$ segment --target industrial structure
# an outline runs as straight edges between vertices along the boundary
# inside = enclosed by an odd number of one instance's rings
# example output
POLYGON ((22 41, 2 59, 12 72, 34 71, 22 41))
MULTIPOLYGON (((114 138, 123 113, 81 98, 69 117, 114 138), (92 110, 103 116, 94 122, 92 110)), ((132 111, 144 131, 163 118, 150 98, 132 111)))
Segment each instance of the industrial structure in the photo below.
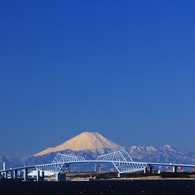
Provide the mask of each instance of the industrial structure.
POLYGON ((28 171, 31 169, 36 169, 36 177, 37 181, 43 181, 44 179, 45 173, 49 173, 55 175, 56 175, 56 180, 59 181, 65 181, 66 175, 66 171, 69 167, 71 164, 78 163, 112 163, 118 172, 118 176, 119 178, 123 174, 141 171, 148 172, 146 171, 152 172, 152 168, 154 165, 163 166, 167 166, 172 167, 173 172, 177 172, 177 168, 180 167, 195 167, 195 165, 182 164, 164 163, 142 162, 137 162, 133 161, 130 155, 125 151, 116 151, 118 152, 114 152, 98 156, 97 159, 93 160, 88 160, 83 157, 79 156, 75 156, 66 154, 58 153, 55 157, 52 163, 36 165, 20 167, 9 169, 5 169, 5 165, 3 169, 4 170, 0 170, 0 176, 6 178, 12 178, 16 179, 20 177, 19 172, 21 173, 22 171, 22 179, 25 181, 29 180, 28 179, 28 171))

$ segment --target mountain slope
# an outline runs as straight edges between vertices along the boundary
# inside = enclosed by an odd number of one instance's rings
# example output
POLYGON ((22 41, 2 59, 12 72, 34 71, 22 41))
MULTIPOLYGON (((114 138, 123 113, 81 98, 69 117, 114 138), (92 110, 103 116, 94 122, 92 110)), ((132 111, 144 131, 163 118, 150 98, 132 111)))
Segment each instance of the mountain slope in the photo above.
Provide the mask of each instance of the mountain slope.
MULTIPOLYGON (((20 157, 15 157, 3 155, 0 155, 0 167, 2 167, 4 162, 6 162, 6 167, 14 167, 26 165, 33 165, 40 164, 51 163, 58 152, 65 153, 65 154, 82 156, 88 159, 96 159, 98 155, 107 154, 114 151, 125 150, 130 154, 134 161, 147 162, 157 162, 178 163, 191 164, 195 164, 195 152, 189 152, 171 147, 170 145, 165 145, 161 147, 147 146, 141 146, 123 147, 107 139, 98 133, 94 132, 85 132, 65 142, 60 145, 53 148, 49 148, 40 152, 33 156, 18 158, 20 157)), ((77 166, 77 164, 74 165, 77 166)))
POLYGON ((180 163, 191 164, 195 164, 195 153, 182 150, 174 148, 169 145, 165 145, 161 147, 147 146, 134 146, 130 147, 128 151, 131 156, 134 160, 140 161, 151 162, 163 162, 180 163))
POLYGON ((109 140, 98 133, 96 132, 84 132, 79 135, 78 135, 67 141, 53 148, 48 148, 34 155, 34 156, 38 156, 50 153, 55 152, 63 151, 69 149, 74 151, 87 150, 94 150, 107 148, 110 149, 119 148, 117 149, 122 149, 122 146, 119 145, 109 140))
MULTIPOLYGON (((128 152, 133 159, 134 161, 143 162, 157 162, 178 163, 191 164, 195 164, 195 153, 193 152, 189 152, 182 150, 176 149, 168 145, 166 145, 161 147, 147 146, 134 146, 126 148, 122 148, 124 149, 128 152)), ((0 155, 0 167, 3 167, 3 162, 6 162, 6 168, 15 167, 19 167, 24 165, 32 165, 50 163, 52 162, 57 153, 58 152, 53 152, 42 155, 26 157, 19 158, 10 156, 0 155)), ((113 149, 103 149, 83 150, 75 151, 68 149, 61 151, 63 153, 71 155, 76 155, 85 157, 87 159, 95 159, 100 155, 109 153, 118 150, 117 148, 113 149)), ((73 165, 77 167, 77 164, 73 165)))

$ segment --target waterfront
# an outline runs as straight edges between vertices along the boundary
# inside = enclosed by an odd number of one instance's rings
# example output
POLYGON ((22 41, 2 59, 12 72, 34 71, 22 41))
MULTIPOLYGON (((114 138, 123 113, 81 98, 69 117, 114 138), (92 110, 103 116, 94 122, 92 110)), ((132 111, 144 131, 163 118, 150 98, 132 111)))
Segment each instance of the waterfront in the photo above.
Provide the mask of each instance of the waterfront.
POLYGON ((149 195, 157 194, 162 195, 170 195, 175 194, 190 195, 194 194, 195 190, 195 180, 131 180, 133 181, 127 180, 113 180, 99 181, 65 182, 26 182, 10 180, 0 181, 0 191, 2 195, 15 194, 27 194, 29 195, 34 194, 38 195, 39 194, 44 195, 73 194, 115 194, 119 195, 120 194, 127 195, 131 194, 136 195, 140 194, 149 195))

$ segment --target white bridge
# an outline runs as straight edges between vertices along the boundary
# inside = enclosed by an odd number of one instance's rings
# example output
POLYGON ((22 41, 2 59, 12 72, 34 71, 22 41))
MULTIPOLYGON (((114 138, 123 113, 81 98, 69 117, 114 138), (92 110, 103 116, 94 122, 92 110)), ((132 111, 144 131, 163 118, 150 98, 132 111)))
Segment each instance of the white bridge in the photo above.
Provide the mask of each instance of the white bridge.
POLYGON ((154 165, 161 166, 168 166, 173 168, 173 172, 177 172, 177 168, 180 167, 190 167, 195 168, 195 165, 187 164, 165 163, 143 162, 137 162, 133 161, 130 155, 125 151, 116 151, 118 152, 114 152, 98 156, 97 159, 93 160, 88 160, 84 158, 84 157, 71 155, 58 153, 54 159, 52 163, 36 165, 20 167, 0 170, 0 177, 3 175, 7 179, 9 174, 11 178, 13 178, 17 179, 18 177, 18 172, 22 170, 23 174, 23 177, 24 181, 28 181, 28 170, 31 169, 36 168, 37 172, 37 181, 39 181, 40 177, 40 172, 42 172, 42 178, 44 178, 44 172, 47 172, 52 173, 58 176, 64 175, 64 172, 65 174, 67 168, 72 164, 77 163, 112 163, 118 172, 119 176, 124 173, 130 173, 140 171, 144 171, 145 173, 149 167, 149 172, 152 172, 152 168, 154 165))
POLYGON ((87 160, 83 157, 64 154, 58 153, 54 159, 52 163, 48 164, 36 165, 35 168, 39 171, 45 171, 52 172, 55 174, 63 173, 70 165, 70 164, 77 163, 112 163, 118 172, 119 174, 124 173, 129 173, 133 172, 142 171, 147 167, 147 163, 141 162, 134 162, 130 156, 126 151, 119 151, 111 153, 110 153, 98 156, 96 160, 87 160))

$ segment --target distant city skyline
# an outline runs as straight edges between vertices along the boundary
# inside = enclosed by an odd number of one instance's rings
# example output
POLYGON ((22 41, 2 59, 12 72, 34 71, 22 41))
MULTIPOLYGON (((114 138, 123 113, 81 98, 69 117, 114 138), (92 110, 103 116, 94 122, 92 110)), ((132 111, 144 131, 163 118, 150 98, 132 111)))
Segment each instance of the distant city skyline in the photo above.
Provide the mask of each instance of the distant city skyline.
POLYGON ((0 2, 0 89, 0 129, 1 133, 0 154, 22 156, 32 155, 46 148, 55 146, 85 131, 98 132, 110 140, 122 146, 161 146, 168 144, 179 149, 195 152, 194 138, 195 134, 195 92, 194 88, 195 78, 195 35, 195 1, 185 1, 124 1, 120 2, 115 0, 111 1, 37 1, 11 0, 0 2))

